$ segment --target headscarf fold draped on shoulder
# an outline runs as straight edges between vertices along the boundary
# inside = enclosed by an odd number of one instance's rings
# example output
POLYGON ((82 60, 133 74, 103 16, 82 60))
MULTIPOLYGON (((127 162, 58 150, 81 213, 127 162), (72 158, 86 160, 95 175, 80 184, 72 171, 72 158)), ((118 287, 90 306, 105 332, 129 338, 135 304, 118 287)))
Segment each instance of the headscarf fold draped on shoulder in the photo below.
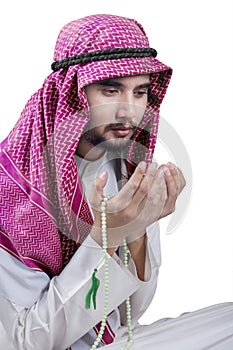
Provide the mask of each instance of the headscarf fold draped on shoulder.
POLYGON ((0 246, 28 266, 36 270, 47 272, 52 277, 60 272, 89 233, 93 221, 83 191, 74 157, 82 132, 89 120, 89 110, 84 87, 89 84, 105 79, 145 74, 150 74, 152 78, 148 104, 142 123, 128 151, 127 160, 128 171, 130 176, 138 162, 146 159, 147 163, 151 162, 155 146, 159 119, 159 108, 167 89, 172 73, 171 69, 155 58, 155 50, 151 49, 143 27, 133 19, 110 15, 93 15, 69 23, 62 28, 57 40, 54 56, 53 72, 46 78, 42 87, 30 98, 14 128, 0 146, 0 246), (113 48, 116 52, 122 56, 112 56, 113 48), (140 51, 147 54, 140 56, 140 51), (92 60, 87 58, 92 55, 92 60))

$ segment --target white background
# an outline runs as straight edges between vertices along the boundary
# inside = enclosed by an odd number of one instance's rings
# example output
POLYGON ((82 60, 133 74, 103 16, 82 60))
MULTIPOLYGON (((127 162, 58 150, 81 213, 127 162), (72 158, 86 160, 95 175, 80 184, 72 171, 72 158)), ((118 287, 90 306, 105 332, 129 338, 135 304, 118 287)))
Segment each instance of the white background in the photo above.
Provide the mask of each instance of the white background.
MULTIPOLYGON (((167 218, 161 222, 162 264, 157 293, 150 307, 140 321, 147 324, 161 317, 174 317, 183 312, 197 309, 215 303, 232 300, 233 292, 233 240, 232 231, 233 163, 232 159, 233 141, 232 104, 233 90, 232 85, 233 41, 233 10, 232 1, 199 0, 191 1, 179 0, 145 1, 47 0, 33 1, 29 0, 9 1, 1 5, 0 18, 1 48, 0 62, 1 72, 1 116, 0 139, 5 138, 13 126, 30 95, 40 88, 44 79, 50 72, 56 38, 63 25, 70 21, 90 14, 107 13, 121 15, 137 19, 144 27, 149 37, 151 46, 157 49, 159 59, 174 69, 173 77, 160 113, 176 130, 183 142, 191 160, 193 173, 193 187, 192 200, 187 213, 182 223, 172 235, 166 235, 167 218)), ((157 157, 164 163, 171 159, 158 142, 157 157)))

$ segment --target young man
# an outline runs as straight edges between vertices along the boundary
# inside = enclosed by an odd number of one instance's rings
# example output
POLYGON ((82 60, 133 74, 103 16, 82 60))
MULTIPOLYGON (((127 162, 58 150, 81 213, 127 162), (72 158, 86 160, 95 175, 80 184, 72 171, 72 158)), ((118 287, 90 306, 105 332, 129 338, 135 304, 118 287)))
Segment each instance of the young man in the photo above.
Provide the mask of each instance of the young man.
POLYGON ((147 349, 230 349, 232 345, 232 304, 223 304, 183 315, 177 319, 159 321, 150 326, 139 326, 137 322, 152 300, 156 288, 160 258, 158 220, 172 212, 179 194, 186 184, 180 169, 171 163, 158 167, 152 160, 158 127, 159 109, 171 77, 171 69, 155 59, 156 51, 150 48, 144 29, 135 20, 111 15, 95 15, 71 22, 63 28, 57 40, 52 73, 46 78, 42 88, 29 100, 18 122, 6 140, 1 143, 0 187, 1 191, 0 242, 1 246, 0 303, 1 312, 0 339, 1 349, 45 349, 64 350, 68 348, 84 350, 101 346, 111 349, 122 347, 140 349, 145 345, 147 349))

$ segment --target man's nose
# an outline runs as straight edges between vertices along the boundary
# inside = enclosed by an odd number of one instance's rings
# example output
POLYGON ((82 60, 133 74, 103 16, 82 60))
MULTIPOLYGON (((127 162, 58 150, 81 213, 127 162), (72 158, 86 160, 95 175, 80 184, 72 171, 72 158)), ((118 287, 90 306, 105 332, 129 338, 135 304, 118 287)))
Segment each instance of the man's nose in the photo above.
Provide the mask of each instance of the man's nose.
POLYGON ((121 99, 121 101, 117 103, 116 118, 118 119, 131 120, 135 118, 137 113, 136 114, 136 109, 137 109, 134 101, 129 97, 126 97, 121 99))

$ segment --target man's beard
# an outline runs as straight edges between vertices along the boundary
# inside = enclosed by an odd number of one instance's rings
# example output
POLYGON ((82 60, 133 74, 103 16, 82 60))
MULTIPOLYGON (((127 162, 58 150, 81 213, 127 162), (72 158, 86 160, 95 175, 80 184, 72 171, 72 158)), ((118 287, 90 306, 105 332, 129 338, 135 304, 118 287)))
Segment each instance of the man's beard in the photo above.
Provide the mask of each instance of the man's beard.
MULTIPOLYGON (((133 133, 130 138, 118 137, 117 137, 110 139, 106 138, 102 135, 101 135, 93 128, 87 130, 82 134, 81 139, 82 139, 89 144, 95 147, 99 147, 106 151, 109 151, 119 153, 124 153, 129 147, 136 132, 137 128, 135 125, 132 125, 133 129, 133 133)), ((119 127, 119 124, 112 124, 113 125, 118 125, 119 127)), ((111 128, 111 126, 108 127, 111 128)))

